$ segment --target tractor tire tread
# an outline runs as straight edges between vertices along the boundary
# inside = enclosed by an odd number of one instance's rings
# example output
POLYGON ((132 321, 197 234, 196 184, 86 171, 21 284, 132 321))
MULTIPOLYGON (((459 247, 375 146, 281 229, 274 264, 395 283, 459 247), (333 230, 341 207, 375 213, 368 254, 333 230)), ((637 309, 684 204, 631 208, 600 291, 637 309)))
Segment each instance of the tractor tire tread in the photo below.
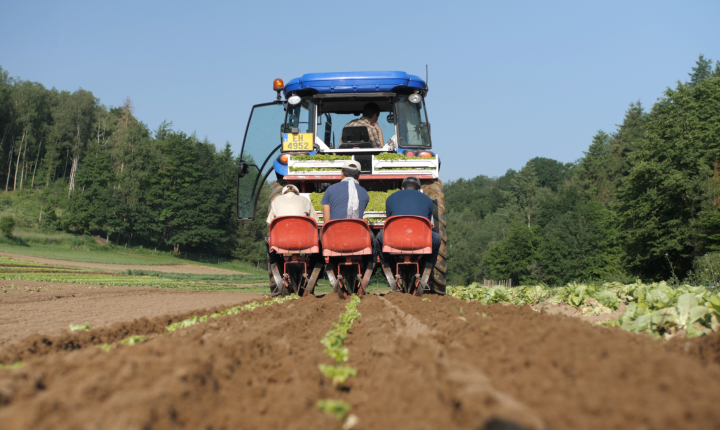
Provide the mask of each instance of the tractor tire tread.
POLYGON ((447 278, 447 230, 446 213, 444 193, 444 189, 441 179, 437 180, 429 184, 423 186, 423 191, 427 196, 436 201, 438 211, 437 222, 438 232, 441 237, 441 246, 437 261, 432 274, 431 281, 432 292, 437 294, 444 295, 446 290, 447 278))

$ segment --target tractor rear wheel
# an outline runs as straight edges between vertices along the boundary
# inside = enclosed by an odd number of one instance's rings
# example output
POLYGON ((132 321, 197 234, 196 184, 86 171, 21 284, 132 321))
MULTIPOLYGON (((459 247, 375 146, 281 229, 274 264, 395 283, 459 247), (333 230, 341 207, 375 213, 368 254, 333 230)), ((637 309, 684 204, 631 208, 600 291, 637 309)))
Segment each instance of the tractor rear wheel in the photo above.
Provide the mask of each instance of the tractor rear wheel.
POLYGON ((446 290, 447 268, 447 235, 445 209, 444 189, 441 180, 437 179, 431 183, 422 186, 424 194, 431 198, 435 204, 437 210, 437 214, 434 218, 436 230, 441 237, 441 244, 438 258, 429 282, 434 293, 444 295, 446 290))

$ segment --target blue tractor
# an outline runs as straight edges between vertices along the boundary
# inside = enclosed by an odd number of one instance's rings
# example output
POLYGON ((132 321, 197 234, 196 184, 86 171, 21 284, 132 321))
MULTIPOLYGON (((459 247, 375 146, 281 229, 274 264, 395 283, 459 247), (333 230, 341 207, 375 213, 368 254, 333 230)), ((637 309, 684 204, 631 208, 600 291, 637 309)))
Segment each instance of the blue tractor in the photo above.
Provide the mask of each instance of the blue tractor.
MULTIPOLYGON (((369 192, 387 192, 399 189, 404 178, 412 175, 420 180, 423 192, 433 200, 435 207, 431 228, 441 236, 442 243, 438 260, 429 277, 421 280, 422 266, 397 263, 382 268, 391 289, 420 295, 424 292, 445 294, 447 266, 447 239, 443 185, 439 177, 440 157, 433 150, 430 125, 425 105, 428 89, 426 82, 419 77, 398 71, 376 72, 311 73, 285 83, 279 79, 274 80, 273 89, 278 93, 275 101, 253 106, 245 134, 238 171, 237 202, 239 220, 254 220, 262 187, 271 179, 270 202, 279 195, 284 185, 293 184, 308 198, 314 193, 322 193, 329 186, 341 180, 340 170, 346 159, 354 159, 360 163, 362 173, 358 181, 369 192), (380 116, 377 122, 382 131, 382 143, 372 142, 367 128, 346 125, 360 118, 364 107, 371 102, 380 108, 380 116)), ((313 267, 306 255, 316 249, 294 247, 287 235, 271 234, 271 246, 285 256, 285 268, 269 266, 270 287, 273 294, 311 294, 320 272, 324 269, 337 293, 351 294, 365 289, 377 261, 368 261, 366 246, 360 244, 358 249, 330 249, 333 235, 340 235, 355 228, 374 233, 385 227, 386 216, 383 210, 367 210, 364 215, 366 225, 329 225, 335 222, 317 222, 317 228, 328 236, 321 239, 324 264, 318 263, 313 267)), ((397 261, 417 262, 417 258, 397 255, 397 261)), ((297 231, 296 224, 286 224, 285 231, 297 231)), ((261 203, 262 215, 267 214, 268 202, 261 203)), ((277 224, 279 233, 283 227, 278 220, 277 224)))

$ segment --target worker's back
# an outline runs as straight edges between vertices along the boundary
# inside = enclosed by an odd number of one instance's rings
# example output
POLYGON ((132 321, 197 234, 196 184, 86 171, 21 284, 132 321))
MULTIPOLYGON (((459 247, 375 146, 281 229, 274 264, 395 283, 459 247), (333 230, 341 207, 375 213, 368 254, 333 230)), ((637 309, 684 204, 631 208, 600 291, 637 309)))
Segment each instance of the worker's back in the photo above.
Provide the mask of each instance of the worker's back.
POLYGON ((428 220, 432 220, 434 205, 431 199, 427 196, 419 191, 410 189, 405 189, 394 193, 389 196, 386 201, 386 211, 387 217, 402 215, 409 215, 426 217, 428 220))

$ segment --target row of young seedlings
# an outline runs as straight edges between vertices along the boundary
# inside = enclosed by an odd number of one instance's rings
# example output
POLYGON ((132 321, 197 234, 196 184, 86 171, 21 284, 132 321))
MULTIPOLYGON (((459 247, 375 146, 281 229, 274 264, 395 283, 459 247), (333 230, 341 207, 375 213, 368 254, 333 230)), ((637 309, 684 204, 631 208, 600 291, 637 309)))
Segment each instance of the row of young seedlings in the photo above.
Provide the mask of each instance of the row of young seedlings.
MULTIPOLYGON (((335 365, 319 364, 319 369, 325 376, 331 379, 334 387, 341 390, 348 378, 357 375, 357 371, 350 366, 342 365, 349 360, 349 351, 344 343, 353 324, 361 315, 357 308, 361 299, 356 295, 352 295, 349 303, 346 304, 346 312, 341 314, 337 323, 333 323, 333 327, 320 341, 326 348, 324 352, 335 361, 335 365)), ((318 402, 317 407, 324 412, 335 416, 339 421, 343 420, 351 409, 350 404, 338 399, 325 399, 318 402)), ((358 419, 354 415, 350 415, 343 428, 351 428, 358 419)))
MULTIPOLYGON (((166 326, 165 330, 171 333, 179 329, 186 328, 207 321, 211 318, 216 319, 224 316, 233 315, 245 311, 251 311, 257 308, 285 302, 285 301, 298 299, 299 295, 289 295, 284 297, 277 297, 273 299, 262 302, 255 301, 242 305, 226 309, 220 312, 209 315, 199 316, 193 316, 184 320, 166 326)), ((148 337, 140 335, 133 335, 120 341, 120 343, 126 345, 134 345, 146 341, 148 337)), ((71 332, 82 331, 89 331, 91 327, 89 321, 82 324, 70 324, 69 328, 71 332)), ((18 361, 12 364, 7 365, 0 363, 0 369, 14 369, 23 366, 23 362, 18 361)), ((111 350, 111 345, 107 343, 95 346, 107 352, 111 350)))

